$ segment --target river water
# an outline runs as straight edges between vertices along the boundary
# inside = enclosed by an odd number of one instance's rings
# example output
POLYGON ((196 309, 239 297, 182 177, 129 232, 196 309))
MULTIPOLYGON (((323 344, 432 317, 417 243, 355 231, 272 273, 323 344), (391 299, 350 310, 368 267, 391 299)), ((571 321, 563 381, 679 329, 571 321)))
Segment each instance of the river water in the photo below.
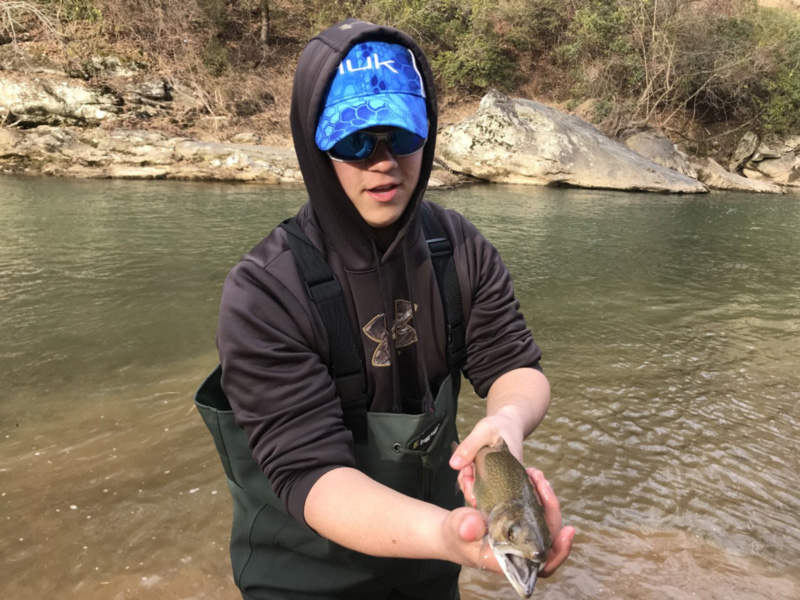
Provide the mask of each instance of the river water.
MULTIPOLYGON (((526 462, 544 470, 561 499, 565 521, 578 529, 573 556, 552 579, 540 582, 534 597, 557 599, 800 599, 800 268, 800 198, 726 194, 686 197, 487 185, 430 194, 431 199, 464 212, 497 245, 512 272, 523 309, 544 354, 543 365, 553 387, 553 403, 547 418, 526 444, 526 462)), ((217 361, 213 341, 221 283, 232 264, 276 223, 295 212, 305 196, 299 188, 180 183, 0 178, 0 510, 0 597, 17 599, 236 599, 227 552, 231 507, 222 471, 209 436, 192 405, 192 392, 217 361)), ((466 569, 461 579, 464 600, 517 597, 501 577, 466 569)), ((481 416, 481 401, 466 387, 461 399, 460 426, 464 433, 481 416)))

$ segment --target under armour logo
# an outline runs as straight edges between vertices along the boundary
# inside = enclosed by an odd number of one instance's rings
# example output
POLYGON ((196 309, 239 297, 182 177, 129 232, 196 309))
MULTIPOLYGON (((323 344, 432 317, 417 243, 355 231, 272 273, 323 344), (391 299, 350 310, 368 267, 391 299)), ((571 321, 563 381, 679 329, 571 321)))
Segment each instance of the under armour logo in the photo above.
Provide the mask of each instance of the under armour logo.
MULTIPOLYGON (((376 316, 362 328, 363 333, 371 340, 378 343, 371 360, 372 365, 376 367, 388 367, 391 363, 390 347, 388 338, 385 314, 382 313, 376 316)), ((413 316, 413 312, 411 302, 404 300, 395 300, 395 316, 392 328, 392 334, 396 348, 400 348, 410 346, 418 341, 416 330, 410 325, 413 316)))

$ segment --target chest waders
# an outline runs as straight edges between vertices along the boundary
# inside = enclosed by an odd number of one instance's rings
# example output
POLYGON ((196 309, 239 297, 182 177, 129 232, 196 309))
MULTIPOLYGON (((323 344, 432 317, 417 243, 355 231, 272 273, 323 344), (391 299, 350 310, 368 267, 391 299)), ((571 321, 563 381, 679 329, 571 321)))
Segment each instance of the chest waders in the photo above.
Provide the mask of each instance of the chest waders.
MULTIPOLYGON (((367 411, 365 376, 352 334, 341 288, 324 260, 293 220, 284 221, 291 249, 312 301, 317 305, 330 338, 332 362, 331 370, 343 407, 345 425, 353 432, 356 467, 373 479, 401 493, 451 510, 464 505, 463 495, 457 491, 457 472, 448 467, 452 441, 457 441, 456 414, 461 368, 465 357, 465 329, 458 281, 450 243, 433 215, 423 205, 421 216, 443 302, 448 334, 447 357, 451 372, 436 394, 433 412, 422 414, 379 413, 367 411)), ((287 514, 253 455, 245 432, 235 423, 233 412, 221 386, 221 367, 217 367, 200 387, 194 400, 220 455, 233 501, 233 521, 230 552, 235 582, 246 600, 316 600, 342 598, 381 599, 391 590, 448 575, 456 576, 461 567, 444 561, 379 558, 352 551, 322 537, 287 514)), ((442 595, 432 595, 431 600, 447 599, 442 595)))

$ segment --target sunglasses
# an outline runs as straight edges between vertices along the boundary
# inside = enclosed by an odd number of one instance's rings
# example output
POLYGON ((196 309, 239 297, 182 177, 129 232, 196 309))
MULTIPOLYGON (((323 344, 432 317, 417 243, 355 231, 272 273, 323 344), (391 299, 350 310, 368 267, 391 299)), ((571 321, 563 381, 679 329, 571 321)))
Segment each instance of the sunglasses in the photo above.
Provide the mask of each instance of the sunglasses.
POLYGON ((328 154, 332 160, 343 162, 357 162, 366 160, 372 157, 375 152, 380 141, 385 141, 394 156, 401 157, 412 155, 420 151, 426 143, 426 139, 404 129, 396 128, 390 131, 382 133, 371 132, 366 130, 357 131, 347 136, 338 142, 328 150, 328 154))

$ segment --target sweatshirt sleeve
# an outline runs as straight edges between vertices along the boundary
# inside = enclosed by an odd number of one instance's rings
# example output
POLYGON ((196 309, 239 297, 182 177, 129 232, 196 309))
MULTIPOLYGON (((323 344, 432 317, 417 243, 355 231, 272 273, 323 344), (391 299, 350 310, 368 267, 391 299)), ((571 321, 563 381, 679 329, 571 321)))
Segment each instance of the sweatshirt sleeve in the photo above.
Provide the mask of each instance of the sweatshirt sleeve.
POLYGON ((312 486, 323 474, 338 467, 355 465, 352 436, 343 424, 341 403, 336 394, 335 386, 318 348, 319 340, 307 300, 288 289, 302 290, 291 253, 284 252, 268 267, 246 257, 229 273, 223 288, 217 334, 217 342, 222 368, 222 386, 231 403, 237 422, 247 433, 255 457, 287 511, 294 518, 303 523, 305 500, 312 486))
POLYGON ((469 277, 471 307, 466 330, 467 359, 464 371, 480 397, 485 397, 494 381, 504 374, 518 368, 537 368, 542 352, 535 342, 520 310, 520 305, 515 296, 513 282, 510 273, 495 247, 480 233, 474 225, 462 217, 463 246, 469 277))

